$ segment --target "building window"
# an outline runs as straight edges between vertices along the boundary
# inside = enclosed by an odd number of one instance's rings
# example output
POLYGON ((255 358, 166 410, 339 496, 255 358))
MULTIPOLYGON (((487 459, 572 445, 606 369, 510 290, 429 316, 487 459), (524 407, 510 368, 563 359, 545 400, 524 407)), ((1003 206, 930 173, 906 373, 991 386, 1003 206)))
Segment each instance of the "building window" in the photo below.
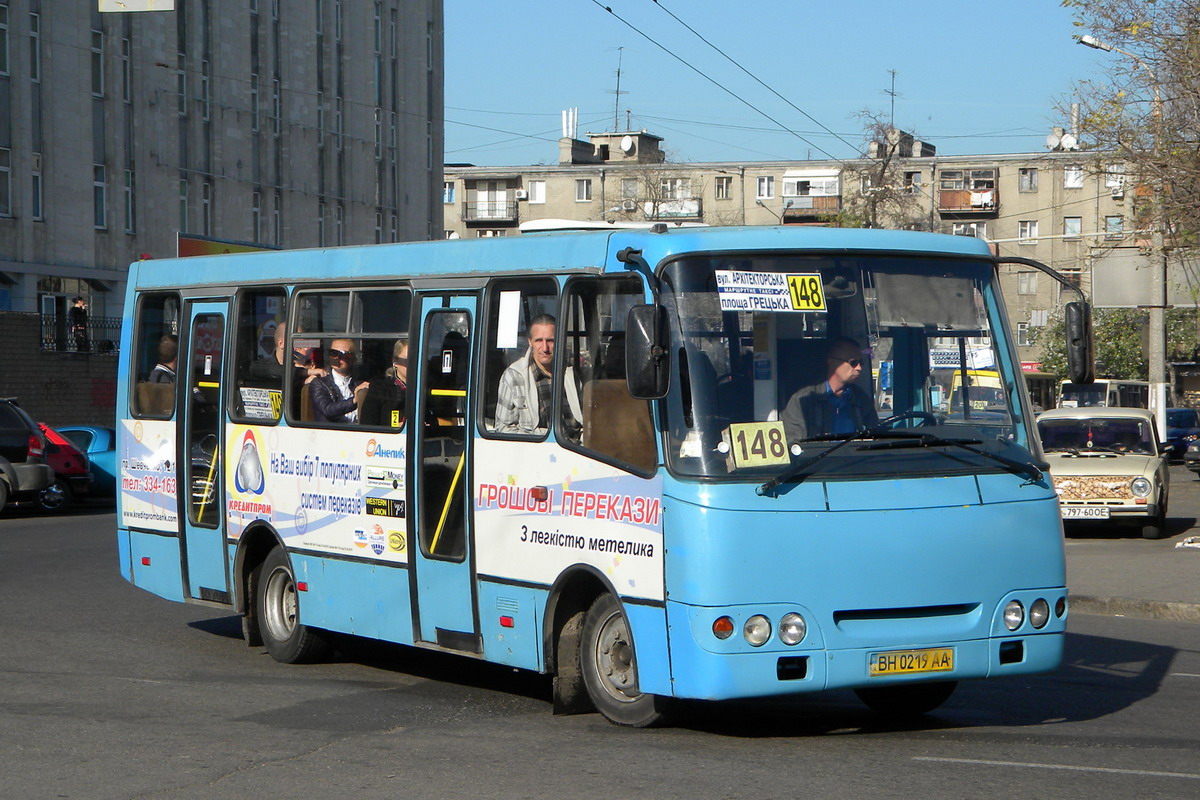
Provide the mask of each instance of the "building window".
POLYGON ((667 200, 679 200, 691 198, 690 179, 684 178, 668 178, 660 181, 660 186, 661 198, 667 200))
POLYGON ((455 181, 444 181, 443 186, 443 204, 451 204, 455 203, 455 181))
POLYGON ((1038 168, 1018 168, 1018 192, 1036 192, 1038 188, 1038 168))
POLYGON ((1064 238, 1080 238, 1082 234, 1082 218, 1077 216, 1063 217, 1063 232, 1064 238))
POLYGON ((477 238, 495 238, 507 236, 507 231, 503 229, 481 229, 477 231, 477 238))
POLYGON ((732 176, 718 176, 715 180, 714 189, 715 195, 715 199, 720 200, 727 200, 731 199, 732 180, 732 176))
POLYGON ((383 243, 384 229, 384 215, 381 210, 377 210, 375 214, 375 227, 374 240, 376 244, 383 243))
POLYGON ((1023 347, 1032 345, 1031 344, 1029 333, 1030 323, 1024 322, 1019 322, 1017 325, 1017 345, 1023 347))
POLYGON ((1023 271, 1018 273, 1018 295, 1037 295, 1037 281, 1038 273, 1030 271, 1023 271))
POLYGON ((903 181, 904 193, 909 194, 920 194, 922 190, 922 173, 919 171, 906 171, 903 175, 903 181))
POLYGON ((125 223, 125 233, 132 234, 136 232, 135 174, 131 168, 124 171, 124 184, 123 188, 125 223))
POLYGON ((94 29, 91 33, 91 69, 92 93, 94 97, 103 97, 104 91, 103 66, 103 33, 94 29))
POLYGON ((1084 174, 1083 167, 1078 165, 1064 166, 1063 175, 1063 187, 1066 189, 1074 189, 1083 188, 1084 180, 1084 174))
POLYGON ((277 77, 272 80, 272 106, 273 134, 277 136, 281 135, 282 119, 281 83, 277 77))
MULTIPOLYGON (((43 178, 39 165, 31 174, 31 206, 32 218, 36 220, 40 220, 44 218, 43 199, 43 178)), ((41 159, 41 154, 34 153, 34 163, 40 165, 41 159)))
POLYGON ((185 234, 188 230, 188 197, 189 189, 187 179, 180 179, 178 186, 179 231, 185 234))
POLYGON ((122 101, 130 104, 132 92, 131 69, 131 41, 127 38, 121 39, 121 69, 122 101))
POLYGON ((213 187, 210 181, 205 181, 202 185, 202 231, 204 236, 211 236, 213 232, 212 217, 213 187))
POLYGON ((953 224, 952 231, 953 235, 958 235, 969 236, 979 238, 986 238, 986 222, 958 222, 953 224))
POLYGON ((637 178, 621 178, 621 195, 622 199, 637 199, 639 193, 638 188, 639 182, 637 178))
POLYGON ((106 199, 107 189, 105 167, 97 163, 94 167, 93 198, 94 202, 94 228, 99 229, 106 229, 106 199))
POLYGON ((260 130, 259 121, 259 76, 256 74, 251 74, 250 79, 250 98, 251 130, 256 132, 260 130))
POLYGON ((326 245, 325 232, 326 205, 323 201, 318 204, 317 225, 317 232, 318 246, 324 247, 326 245))
POLYGON ((590 202, 592 199, 592 179, 577 179, 575 182, 575 198, 576 202, 590 202))
POLYGON ((208 121, 210 117, 210 65, 208 60, 201 60, 200 90, 201 112, 203 121, 208 121))
POLYGON ((546 181, 542 180, 532 180, 527 182, 528 198, 528 202, 532 204, 544 204, 546 201, 546 181))
POLYGON ((276 189, 272 210, 272 240, 274 245, 278 246, 282 246, 282 222, 281 218, 282 210, 282 192, 276 189))
POLYGON ((40 48, 40 14, 30 12, 30 80, 35 83, 40 82, 40 63, 41 59, 40 48))
POLYGON ((341 246, 345 244, 344 235, 345 210, 343 205, 340 203, 335 206, 334 231, 334 245, 341 246))
POLYGON ((1105 226, 1105 238, 1111 240, 1124 238, 1123 215, 1111 215, 1104 218, 1105 226))
POLYGON ((775 178, 772 176, 759 176, 757 179, 757 187, 756 198, 762 200, 773 199, 775 196, 775 178))
POLYGON ((963 170, 946 170, 940 173, 939 180, 939 188, 942 190, 961 190, 965 188, 965 178, 963 170))
POLYGON ((252 241, 257 242, 261 241, 261 217, 262 195, 260 191, 254 191, 252 194, 251 217, 251 233, 252 241))
POLYGON ((7 148, 0 148, 0 216, 6 217, 11 216, 12 211, 11 198, 11 150, 7 148))
POLYGON ((1019 236, 1018 244, 1035 244, 1038 237, 1038 221, 1034 220, 1022 220, 1018 222, 1019 236))
POLYGON ((8 54, 8 16, 9 10, 7 5, 0 5, 0 75, 7 75, 9 71, 8 54))
POLYGON ((1105 166, 1105 187, 1110 190, 1112 194, 1117 195, 1123 192, 1125 183, 1125 165, 1113 164, 1105 166))
MULTIPOLYGON (((177 112, 179 117, 186 117, 187 113, 187 86, 185 70, 181 68, 176 71, 177 91, 177 112)), ((180 59, 182 62, 183 58, 181 53, 180 59)))

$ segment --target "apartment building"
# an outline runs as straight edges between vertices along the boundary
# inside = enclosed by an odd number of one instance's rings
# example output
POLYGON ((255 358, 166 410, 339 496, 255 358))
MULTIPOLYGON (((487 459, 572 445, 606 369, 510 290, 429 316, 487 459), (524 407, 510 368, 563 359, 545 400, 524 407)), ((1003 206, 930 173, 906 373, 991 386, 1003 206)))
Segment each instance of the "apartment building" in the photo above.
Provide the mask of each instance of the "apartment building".
POLYGON ((441 237, 443 15, 439 0, 175 0, 173 12, 99 13, 96 3, 52 3, 47 0, 0 0, 0 309, 62 316, 69 298, 80 294, 89 300, 93 317, 121 314, 126 267, 133 259, 175 256, 179 234, 212 241, 217 253, 229 241, 264 247, 299 248, 441 237))
MULTIPOLYGON (((872 147, 865 158, 847 160, 677 163, 664 161, 661 138, 644 131, 588 133, 586 141, 567 137, 559 142, 559 165, 498 168, 446 164, 443 184, 444 234, 448 237, 505 236, 548 220, 721 225, 820 225, 861 224, 872 197, 888 196, 887 212, 878 218, 879 225, 975 236, 988 240, 997 254, 1031 258, 1049 264, 1090 295, 1095 266, 1113 259, 1125 264, 1145 259, 1146 235, 1139 235, 1133 221, 1135 192, 1126 184, 1122 168, 1078 151, 940 157, 933 146, 899 135, 886 171, 877 169, 886 147, 872 147)), ((1075 295, 1032 267, 1004 266, 1002 279, 1008 309, 1028 370, 1037 371, 1041 348, 1031 345, 1033 329, 1046 324, 1049 313, 1075 295)), ((1128 269, 1114 279, 1127 281, 1128 269)))

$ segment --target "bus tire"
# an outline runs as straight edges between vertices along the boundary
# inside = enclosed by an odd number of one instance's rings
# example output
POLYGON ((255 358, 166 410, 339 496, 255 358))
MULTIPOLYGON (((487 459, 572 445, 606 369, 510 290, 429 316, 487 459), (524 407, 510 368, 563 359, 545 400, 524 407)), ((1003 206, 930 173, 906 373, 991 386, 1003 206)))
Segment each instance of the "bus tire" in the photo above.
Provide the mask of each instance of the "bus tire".
POLYGON ((613 724, 632 727, 648 727, 664 723, 666 698, 641 693, 638 687, 636 654, 626 618, 619 602, 611 594, 602 594, 590 607, 584 620, 579 650, 579 667, 589 696, 597 710, 613 724))
POLYGON ((957 685, 957 681, 920 683, 858 688, 855 692, 861 701, 877 713, 893 716, 914 716, 928 713, 939 707, 950 697, 957 685))
POLYGON ((318 631, 299 623, 299 605, 294 574, 287 555, 281 547, 275 547, 265 558, 257 584, 256 603, 259 630, 268 653, 277 661, 290 664, 311 663, 326 658, 332 650, 329 641, 318 631))

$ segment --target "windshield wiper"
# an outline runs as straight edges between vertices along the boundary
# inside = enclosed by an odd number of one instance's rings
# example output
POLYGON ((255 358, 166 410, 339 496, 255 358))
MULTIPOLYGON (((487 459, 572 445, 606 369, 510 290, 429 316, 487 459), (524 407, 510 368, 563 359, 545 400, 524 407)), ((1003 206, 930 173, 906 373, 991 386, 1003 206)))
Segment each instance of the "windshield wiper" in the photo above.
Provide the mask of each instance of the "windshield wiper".
POLYGON ((802 483, 810 468, 825 457, 855 441, 876 440, 871 443, 860 446, 858 450, 891 449, 905 447, 923 447, 954 446, 984 457, 1001 465, 1006 471, 1026 478, 1028 483, 1039 483, 1043 477, 1043 471, 1034 463, 1015 460, 999 454, 979 449, 973 446, 983 442, 978 439, 950 439, 938 437, 931 434, 900 430, 885 431, 869 430, 850 435, 839 434, 816 436, 801 441, 840 441, 835 445, 760 486, 755 492, 761 496, 774 496, 774 492, 781 484, 789 482, 802 483))
POLYGON ((903 436, 898 437, 903 441, 883 442, 865 445, 858 449, 864 450, 881 449, 909 446, 917 447, 955 446, 999 463, 1008 471, 1019 476, 1026 477, 1031 484, 1041 481, 1043 473, 1036 464, 1029 462, 1023 462, 977 448, 973 446, 983 442, 979 439, 940 438, 931 434, 905 432, 903 436))

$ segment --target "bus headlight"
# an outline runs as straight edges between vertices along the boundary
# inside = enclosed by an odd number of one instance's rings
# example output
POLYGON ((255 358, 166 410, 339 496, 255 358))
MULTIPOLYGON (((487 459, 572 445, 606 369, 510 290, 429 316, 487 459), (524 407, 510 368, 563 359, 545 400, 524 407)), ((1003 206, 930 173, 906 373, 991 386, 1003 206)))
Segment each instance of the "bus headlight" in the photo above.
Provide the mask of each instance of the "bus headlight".
POLYGON ((1016 631, 1023 624, 1025 617, 1025 612, 1023 604, 1017 600, 1010 600, 1005 607, 1003 616, 1005 626, 1011 631, 1016 631))
POLYGON ((765 616, 759 615, 755 615, 748 618, 743 627, 743 635, 745 640, 752 646, 757 647, 762 645, 769 640, 771 633, 771 625, 769 621, 765 616))
POLYGON ((1152 483, 1147 479, 1143 477, 1138 477, 1133 480, 1130 485, 1132 493, 1136 497, 1147 497, 1151 493, 1152 487, 1152 483))
POLYGON ((800 614, 792 612, 783 616, 779 625, 779 637, 782 642, 787 645, 795 645, 802 641, 806 633, 806 624, 803 618, 800 614))
POLYGON ((1029 619, 1032 626, 1036 629, 1040 629, 1044 627, 1049 619, 1050 611, 1049 606, 1046 600, 1039 598, 1032 603, 1029 610, 1029 619))

